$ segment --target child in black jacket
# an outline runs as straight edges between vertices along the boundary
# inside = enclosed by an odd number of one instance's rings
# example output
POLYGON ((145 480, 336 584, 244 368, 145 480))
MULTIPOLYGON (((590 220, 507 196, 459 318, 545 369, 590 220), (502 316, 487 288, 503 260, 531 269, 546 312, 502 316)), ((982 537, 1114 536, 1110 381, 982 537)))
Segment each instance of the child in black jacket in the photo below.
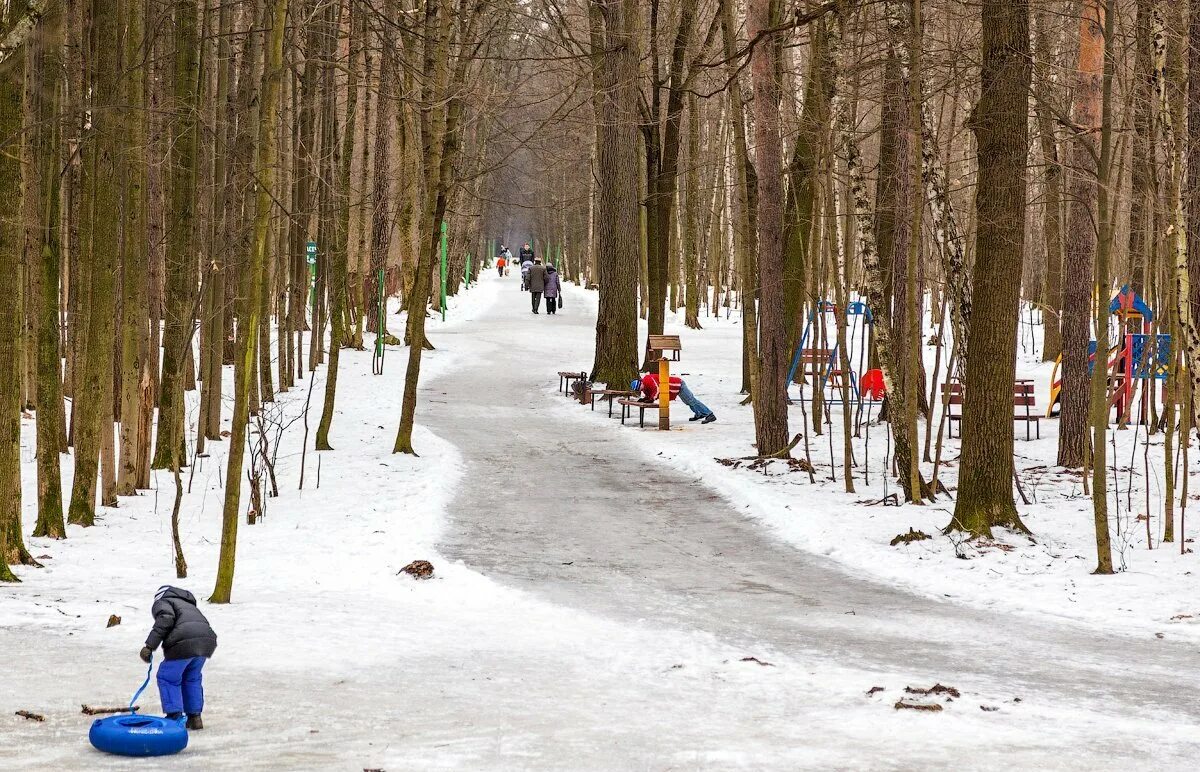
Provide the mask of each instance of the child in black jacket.
POLYGON ((187 729, 203 729, 201 715, 204 703, 202 670, 206 660, 212 656, 217 645, 217 637, 208 621, 197 607, 195 597, 188 591, 168 585, 158 588, 152 610, 155 623, 140 653, 141 659, 149 664, 154 650, 162 644, 164 660, 158 668, 157 679, 163 711, 167 718, 177 719, 187 712, 187 729))

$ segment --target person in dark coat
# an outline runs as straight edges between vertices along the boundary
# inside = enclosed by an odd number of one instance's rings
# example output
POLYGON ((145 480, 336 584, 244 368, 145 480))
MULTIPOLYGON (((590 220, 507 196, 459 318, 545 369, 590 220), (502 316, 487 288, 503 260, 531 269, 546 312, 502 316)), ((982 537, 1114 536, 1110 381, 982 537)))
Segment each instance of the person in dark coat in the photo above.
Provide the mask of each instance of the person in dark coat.
POLYGON ((519 250, 519 257, 522 264, 528 261, 531 262, 535 260, 535 254, 529 243, 525 243, 519 250))
POLYGON ((561 290, 560 277, 554 266, 551 265, 546 267, 546 273, 544 295, 546 302, 547 314, 556 314, 558 298, 561 290))
POLYGON ((530 268, 527 280, 528 289, 532 297, 532 312, 538 315, 543 292, 545 291, 547 274, 546 267, 542 265, 540 258, 535 258, 534 265, 530 268))
POLYGON ((204 704, 202 672, 205 663, 213 654, 217 646, 217 637, 205 616, 197 607, 195 598, 189 591, 168 585, 158 588, 152 608, 155 623, 140 653, 142 660, 149 663, 155 650, 162 645, 164 660, 158 667, 157 679, 163 711, 167 718, 177 719, 187 712, 187 729, 203 729, 201 717, 204 704))

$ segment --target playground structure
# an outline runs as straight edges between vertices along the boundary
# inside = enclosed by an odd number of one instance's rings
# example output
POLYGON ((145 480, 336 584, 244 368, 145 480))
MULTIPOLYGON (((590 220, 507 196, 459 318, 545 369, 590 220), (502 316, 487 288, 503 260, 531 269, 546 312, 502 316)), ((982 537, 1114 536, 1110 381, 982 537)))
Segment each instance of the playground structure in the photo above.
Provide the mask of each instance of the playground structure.
MULTIPOLYGON (((805 373, 811 373, 820 382, 814 385, 823 392, 827 388, 839 389, 843 378, 847 381, 853 401, 862 403, 864 395, 875 402, 883 398, 882 374, 876 370, 865 370, 867 353, 870 349, 874 321, 869 307, 863 301, 852 301, 846 304, 845 314, 848 320, 847 346, 856 341, 857 367, 853 362, 846 373, 841 369, 839 344, 835 341, 832 348, 809 348, 809 338, 820 325, 815 311, 809 311, 804 328, 791 362, 786 383, 792 383, 798 370, 805 364, 805 373)), ((822 329, 836 329, 838 315, 842 312, 835 302, 822 300, 817 304, 821 314, 833 314, 833 325, 822 329)))
MULTIPOLYGON (((1153 333, 1154 311, 1126 284, 1112 299, 1109 305, 1109 314, 1117 320, 1117 343, 1107 346, 1106 365, 1108 376, 1108 408, 1117 411, 1118 417, 1128 417, 1136 400, 1140 405, 1139 422, 1148 420, 1154 383, 1162 383, 1164 388, 1171 366, 1173 354, 1170 335, 1153 333)), ((1050 396, 1047 416, 1053 415, 1059 404, 1062 392, 1062 378, 1059 372, 1062 360, 1061 354, 1055 362, 1051 377, 1050 396)), ((1089 374, 1094 368, 1098 346, 1098 341, 1090 341, 1089 346, 1089 374)))

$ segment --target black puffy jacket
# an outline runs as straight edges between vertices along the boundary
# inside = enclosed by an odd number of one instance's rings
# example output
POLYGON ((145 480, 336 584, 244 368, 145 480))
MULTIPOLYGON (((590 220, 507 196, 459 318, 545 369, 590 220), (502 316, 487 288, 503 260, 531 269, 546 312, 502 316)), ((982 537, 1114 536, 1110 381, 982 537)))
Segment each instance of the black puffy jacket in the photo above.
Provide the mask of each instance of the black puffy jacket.
POLYGON ((155 622, 145 644, 152 652, 162 643, 165 660, 174 660, 195 657, 212 657, 217 645, 217 637, 208 621, 196 605, 196 598, 189 591, 171 586, 162 586, 156 594, 152 610, 155 622))

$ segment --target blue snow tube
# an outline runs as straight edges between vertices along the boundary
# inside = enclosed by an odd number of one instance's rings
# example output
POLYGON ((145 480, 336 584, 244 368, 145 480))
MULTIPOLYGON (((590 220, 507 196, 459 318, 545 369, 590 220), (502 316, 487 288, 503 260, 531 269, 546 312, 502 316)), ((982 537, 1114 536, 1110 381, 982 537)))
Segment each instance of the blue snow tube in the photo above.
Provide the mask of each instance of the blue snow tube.
MULTIPOLYGON (((170 719, 163 717, 142 715, 132 712, 128 715, 112 716, 94 721, 89 732, 89 739, 92 745, 100 751, 125 756, 144 757, 170 755, 182 750, 189 744, 185 718, 170 719)), ((154 662, 149 661, 145 679, 129 703, 129 711, 136 711, 136 701, 148 686, 154 662)))
POLYGON ((97 719, 93 722, 89 734, 90 743, 100 751, 121 755, 142 757, 174 754, 184 749, 188 743, 188 733, 184 725, 185 719, 171 719, 155 716, 132 714, 97 719))

